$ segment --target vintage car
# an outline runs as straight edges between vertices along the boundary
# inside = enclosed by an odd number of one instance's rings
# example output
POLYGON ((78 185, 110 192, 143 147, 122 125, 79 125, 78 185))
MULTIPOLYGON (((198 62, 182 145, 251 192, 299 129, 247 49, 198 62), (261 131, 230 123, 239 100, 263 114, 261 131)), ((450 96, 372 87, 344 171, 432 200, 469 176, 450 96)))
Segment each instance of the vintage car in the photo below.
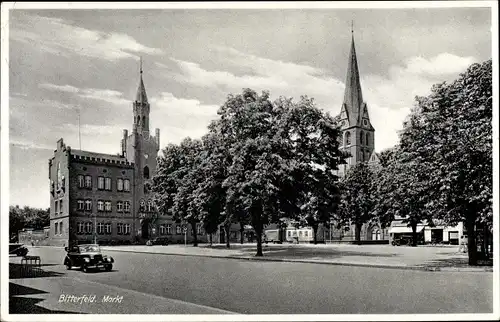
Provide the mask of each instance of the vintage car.
POLYGON ((151 240, 150 241, 150 245, 160 245, 167 246, 170 242, 168 238, 166 237, 157 237, 151 240))
POLYGON ((104 255, 102 255, 100 247, 98 244, 83 244, 81 245, 74 246, 70 248, 65 247, 67 254, 64 260, 64 264, 68 270, 75 266, 80 268, 85 272, 89 272, 89 269, 96 268, 98 269, 103 268, 107 271, 111 271, 113 266, 114 261, 112 257, 104 255))
POLYGON ((23 244, 17 243, 10 243, 9 246, 9 255, 24 256, 28 253, 28 249, 23 244))

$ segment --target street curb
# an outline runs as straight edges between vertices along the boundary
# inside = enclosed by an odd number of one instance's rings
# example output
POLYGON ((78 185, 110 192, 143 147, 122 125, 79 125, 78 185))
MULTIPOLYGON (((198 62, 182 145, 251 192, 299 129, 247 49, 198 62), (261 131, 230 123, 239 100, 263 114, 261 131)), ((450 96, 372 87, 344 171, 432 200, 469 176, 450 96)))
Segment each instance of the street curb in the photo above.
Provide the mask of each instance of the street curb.
POLYGON ((479 269, 475 268, 441 267, 431 267, 409 266, 401 266, 373 264, 366 264, 343 262, 326 262, 307 260, 284 259, 268 257, 247 257, 229 256, 198 254, 163 253, 142 251, 106 249, 107 251, 123 252, 159 255, 180 256, 201 257, 225 259, 232 259, 254 261, 286 262, 293 263, 300 263, 319 264, 335 266, 346 266, 359 267, 372 268, 395 269, 411 270, 435 272, 493 272, 493 268, 488 267, 479 269))

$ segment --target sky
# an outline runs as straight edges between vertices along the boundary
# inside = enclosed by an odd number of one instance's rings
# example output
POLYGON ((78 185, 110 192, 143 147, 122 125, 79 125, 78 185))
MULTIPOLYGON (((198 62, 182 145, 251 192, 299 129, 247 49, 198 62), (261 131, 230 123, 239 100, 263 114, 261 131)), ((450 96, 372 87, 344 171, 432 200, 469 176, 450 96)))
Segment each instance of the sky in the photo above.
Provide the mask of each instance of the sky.
POLYGON ((424 8, 420 9, 293 9, 241 10, 232 9, 120 10, 11 10, 9 18, 9 81, 10 205, 49 207, 48 159, 52 157, 58 139, 63 138, 65 143, 78 150, 78 115, 80 115, 81 149, 112 154, 119 153, 122 130, 132 128, 132 104, 139 81, 139 56, 143 59, 143 78, 151 107, 150 129, 159 128, 161 132, 161 147, 179 142, 186 137, 198 138, 205 134, 210 121, 217 118, 217 110, 224 102, 227 95, 240 93, 243 88, 270 91, 272 99, 282 96, 298 99, 302 94, 314 98, 318 107, 335 115, 339 113, 342 102, 351 37, 352 21, 363 94, 375 131, 375 150, 379 152, 396 144, 402 123, 413 105, 415 95, 428 95, 433 84, 453 80, 471 64, 491 59, 491 12, 489 8, 424 8))

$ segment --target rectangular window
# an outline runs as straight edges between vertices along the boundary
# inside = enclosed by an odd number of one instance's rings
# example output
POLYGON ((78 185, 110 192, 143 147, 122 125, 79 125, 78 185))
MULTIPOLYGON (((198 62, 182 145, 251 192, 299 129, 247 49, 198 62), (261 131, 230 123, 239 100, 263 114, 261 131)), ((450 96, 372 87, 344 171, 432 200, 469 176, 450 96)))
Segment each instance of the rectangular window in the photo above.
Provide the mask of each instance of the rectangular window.
POLYGON ((60 214, 63 214, 63 200, 60 200, 59 210, 60 214))
POLYGON ((124 227, 124 234, 129 235, 130 233, 130 224, 125 224, 124 227))
POLYGON ((105 226, 106 235, 107 233, 108 235, 111 234, 112 230, 111 227, 111 223, 106 223, 105 226))
POLYGON ((105 178, 105 190, 111 191, 112 190, 111 187, 111 178, 105 178))
POLYGON ((85 225, 85 234, 91 234, 92 232, 92 223, 90 222, 86 222, 85 225))
POLYGON ((123 229, 124 227, 123 223, 117 223, 117 233, 118 235, 122 235, 124 233, 123 229))
POLYGON ((92 211, 92 201, 90 200, 86 200, 85 203, 85 210, 88 211, 92 211))
POLYGON ((98 177, 98 189, 100 190, 104 190, 104 177, 98 177))
POLYGON ((119 178, 118 180, 117 178, 117 191, 123 191, 123 179, 119 178))
POLYGON ((84 176, 82 175, 78 175, 78 186, 79 188, 83 188, 85 187, 85 183, 84 176))
POLYGON ((123 212, 123 203, 122 201, 118 201, 117 204, 117 211, 119 212, 123 212))
POLYGON ((63 232, 63 222, 60 222, 59 225, 59 234, 61 234, 62 236, 63 232))
POLYGON ((86 175, 85 178, 85 188, 90 189, 92 188, 92 177, 90 175, 86 175))
POLYGON ((54 223, 54 234, 57 235, 58 233, 58 223, 56 223, 58 222, 54 223))
POLYGON ((97 205, 97 211, 104 211, 104 201, 100 200, 98 200, 97 205))
POLYGON ((124 206, 124 211, 126 212, 130 212, 130 203, 129 201, 125 201, 124 206))
POLYGON ((160 226, 160 235, 165 235, 166 229, 165 230, 165 225, 163 224, 161 225, 160 226))
POLYGON ((77 209, 81 211, 82 210, 84 210, 84 201, 82 200, 77 200, 77 209))
POLYGON ((172 234, 172 226, 171 224, 167 224, 166 227, 166 232, 168 235, 172 234))
POLYGON ((303 233, 302 231, 299 231, 299 237, 302 237, 303 233))
POLYGON ((202 234, 202 226, 203 225, 199 224, 197 226, 197 234, 200 235, 202 234))
POLYGON ((179 235, 182 233, 182 227, 179 225, 177 225, 176 228, 176 234, 179 235))
POLYGON ((84 232, 84 223, 82 222, 78 222, 77 225, 77 234, 83 234, 84 232))
POLYGON ((308 237, 308 231, 305 231, 304 234, 305 237, 308 237))
POLYGON ((124 182, 124 191, 129 192, 130 190, 130 183, 129 179, 125 179, 124 182))
POLYGON ((58 206, 59 204, 57 199, 54 203, 54 213, 57 215, 59 212, 58 206))
POLYGON ((111 201, 105 201, 105 211, 107 212, 111 212, 112 210, 111 201))
POLYGON ((98 223, 97 226, 97 233, 99 234, 103 234, 104 232, 104 224, 102 223, 98 223))

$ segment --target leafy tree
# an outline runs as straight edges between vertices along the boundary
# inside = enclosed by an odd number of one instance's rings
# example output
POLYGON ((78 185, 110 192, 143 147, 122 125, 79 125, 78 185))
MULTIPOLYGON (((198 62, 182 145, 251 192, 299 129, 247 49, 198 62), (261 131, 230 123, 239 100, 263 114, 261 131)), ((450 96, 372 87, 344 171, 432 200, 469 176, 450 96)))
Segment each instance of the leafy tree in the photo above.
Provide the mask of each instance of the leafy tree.
POLYGON ((188 223, 192 228, 194 240, 194 246, 198 246, 196 225, 200 220, 199 211, 194 201, 196 197, 195 192, 202 177, 200 173, 201 172, 200 165, 201 160, 200 155, 202 151, 202 144, 200 140, 193 140, 188 137, 181 142, 180 145, 169 145, 163 151, 163 157, 158 157, 158 169, 157 173, 153 178, 153 183, 151 188, 155 195, 155 201, 158 208, 159 212, 173 216, 174 221, 188 223))
POLYGON ((342 195, 338 214, 339 220, 343 225, 349 223, 355 225, 355 239, 359 244, 361 239, 360 233, 362 225, 374 219, 374 213, 373 209, 375 204, 374 189, 374 176, 373 172, 365 162, 361 162, 351 167, 347 172, 342 181, 341 187, 342 195))
POLYGON ((413 159, 417 159, 426 165, 426 170, 434 174, 426 181, 422 181, 429 190, 426 206, 434 213, 435 218, 443 220, 446 224, 453 225, 463 221, 467 229, 468 237, 469 265, 477 264, 476 225, 491 227, 493 221, 492 202, 492 80, 492 62, 489 60, 481 64, 473 64, 451 84, 444 83, 433 86, 430 96, 416 98, 416 105, 401 135, 401 148, 413 159))
POLYGON ((50 208, 46 209, 36 208, 25 206, 21 208, 17 205, 15 206, 10 206, 9 211, 9 230, 11 236, 17 235, 18 231, 27 228, 32 228, 36 230, 42 229, 50 224, 50 208))
POLYGON ((339 149, 339 141, 340 131, 334 119, 317 108, 312 100, 304 95, 297 103, 281 98, 274 103, 277 107, 284 111, 282 119, 278 125, 280 129, 278 133, 282 140, 281 146, 286 148, 285 155, 288 159, 288 165, 292 180, 287 181, 285 188, 289 188, 286 194, 287 199, 288 217, 300 208, 299 221, 313 228, 314 234, 314 243, 317 244, 317 233, 319 225, 329 223, 331 215, 337 210, 339 201, 338 178, 336 174, 339 164, 344 163, 345 157, 339 149))

